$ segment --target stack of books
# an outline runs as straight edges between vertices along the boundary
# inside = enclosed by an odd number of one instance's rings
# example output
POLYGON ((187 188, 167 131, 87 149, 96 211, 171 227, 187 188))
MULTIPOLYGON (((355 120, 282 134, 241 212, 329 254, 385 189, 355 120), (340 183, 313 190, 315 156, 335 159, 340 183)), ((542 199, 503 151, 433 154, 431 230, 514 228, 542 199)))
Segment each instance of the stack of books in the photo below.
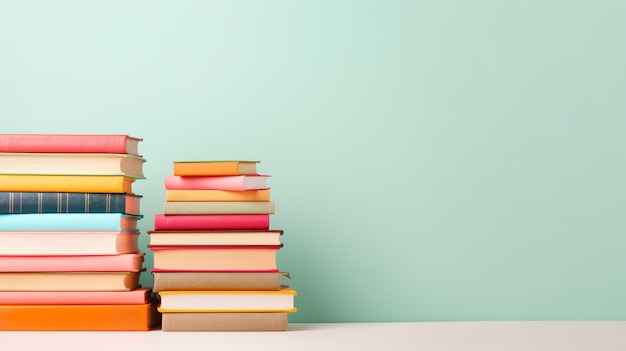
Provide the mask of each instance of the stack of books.
POLYGON ((288 325, 288 312, 295 312, 294 301, 295 291, 281 284, 281 277, 289 275, 278 270, 277 263, 277 252, 283 247, 280 240, 283 230, 270 229, 270 215, 274 214, 274 202, 270 200, 270 190, 267 184, 269 176, 258 174, 256 168, 258 161, 174 161, 174 174, 165 178, 166 199, 163 214, 156 214, 154 220, 154 230, 148 232, 150 236, 149 246, 154 255, 153 290, 161 296, 159 310, 162 314, 162 331, 285 331, 288 325))
POLYGON ((140 252, 138 222, 141 218, 140 205, 141 196, 133 193, 132 184, 137 179, 145 179, 143 172, 144 159, 138 154, 138 144, 142 139, 126 135, 94 134, 0 134, 0 330, 150 330, 160 323, 157 296, 150 289, 139 284, 140 273, 144 271, 144 254, 140 252))

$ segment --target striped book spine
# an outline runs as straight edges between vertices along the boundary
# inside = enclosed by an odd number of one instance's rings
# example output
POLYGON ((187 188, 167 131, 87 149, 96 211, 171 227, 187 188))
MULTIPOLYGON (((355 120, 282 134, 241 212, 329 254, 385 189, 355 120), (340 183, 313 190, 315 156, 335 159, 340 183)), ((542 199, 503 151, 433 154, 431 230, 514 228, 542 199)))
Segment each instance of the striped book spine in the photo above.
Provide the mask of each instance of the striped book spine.
POLYGON ((140 195, 136 195, 123 193, 78 193, 56 192, 0 192, 0 214, 52 213, 114 213, 131 214, 136 215, 140 214, 139 205, 140 195))

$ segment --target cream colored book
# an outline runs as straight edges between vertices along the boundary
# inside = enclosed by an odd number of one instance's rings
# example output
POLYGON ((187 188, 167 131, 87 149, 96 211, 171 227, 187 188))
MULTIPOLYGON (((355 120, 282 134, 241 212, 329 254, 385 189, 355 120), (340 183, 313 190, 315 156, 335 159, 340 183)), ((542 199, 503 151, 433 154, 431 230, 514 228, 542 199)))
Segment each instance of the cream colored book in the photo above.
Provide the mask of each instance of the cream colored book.
POLYGON ((282 245, 280 241, 283 231, 279 230, 214 230, 176 231, 147 231, 150 237, 149 242, 149 246, 260 246, 278 246, 282 245))
POLYGON ((166 201, 164 204, 164 214, 168 215, 181 214, 273 214, 275 211, 275 203, 270 201, 262 202, 254 202, 250 201, 238 202, 225 202, 205 201, 201 202, 197 201, 181 202, 174 202, 166 201))

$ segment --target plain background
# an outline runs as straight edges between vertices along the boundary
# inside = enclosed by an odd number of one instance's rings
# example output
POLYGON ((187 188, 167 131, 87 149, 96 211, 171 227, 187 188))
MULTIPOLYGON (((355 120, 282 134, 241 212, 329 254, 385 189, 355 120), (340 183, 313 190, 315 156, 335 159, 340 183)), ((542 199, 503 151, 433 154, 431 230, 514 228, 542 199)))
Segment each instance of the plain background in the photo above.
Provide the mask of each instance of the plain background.
MULTIPOLYGON (((279 253, 279 269, 290 272, 299 312, 290 315, 290 322, 358 322, 484 320, 617 320, 626 318, 625 192, 626 72, 626 4, 621 1, 398 1, 0 1, 0 114, 2 133, 120 133, 141 137, 147 179, 135 182, 134 192, 143 195, 142 244, 150 266, 152 258, 145 245, 154 214, 161 213, 165 195, 163 179, 172 172, 172 160, 260 159, 259 171, 272 175, 270 182, 277 212, 271 217, 271 227, 284 230, 284 247, 279 253)), ((142 278, 144 285, 152 284, 149 271, 142 278)))

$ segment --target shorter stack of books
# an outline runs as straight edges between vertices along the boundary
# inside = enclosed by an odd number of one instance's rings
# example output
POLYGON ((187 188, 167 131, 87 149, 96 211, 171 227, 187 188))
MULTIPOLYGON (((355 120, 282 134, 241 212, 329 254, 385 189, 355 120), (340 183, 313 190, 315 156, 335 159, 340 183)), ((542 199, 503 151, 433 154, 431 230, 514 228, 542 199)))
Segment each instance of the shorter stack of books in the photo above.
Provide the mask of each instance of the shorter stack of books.
POLYGON ((166 197, 163 214, 154 215, 154 231, 148 231, 150 238, 149 246, 154 255, 154 281, 153 290, 161 296, 159 310, 162 314, 162 331, 277 331, 288 330, 288 313, 295 312, 294 299, 296 292, 285 285, 281 285, 281 278, 288 278, 288 274, 278 271, 276 256, 282 245, 280 241, 283 230, 270 229, 269 218, 274 212, 274 202, 270 201, 270 190, 267 184, 268 175, 259 175, 256 170, 257 161, 174 161, 174 175, 165 178, 166 197))
POLYGON ((143 178, 142 165, 146 161, 137 154, 138 139, 123 135, 1 134, 0 139, 0 315, 0 330, 149 330, 160 323, 156 297, 150 288, 140 287, 139 280, 145 258, 138 247, 141 196, 131 192, 134 180, 143 178))

